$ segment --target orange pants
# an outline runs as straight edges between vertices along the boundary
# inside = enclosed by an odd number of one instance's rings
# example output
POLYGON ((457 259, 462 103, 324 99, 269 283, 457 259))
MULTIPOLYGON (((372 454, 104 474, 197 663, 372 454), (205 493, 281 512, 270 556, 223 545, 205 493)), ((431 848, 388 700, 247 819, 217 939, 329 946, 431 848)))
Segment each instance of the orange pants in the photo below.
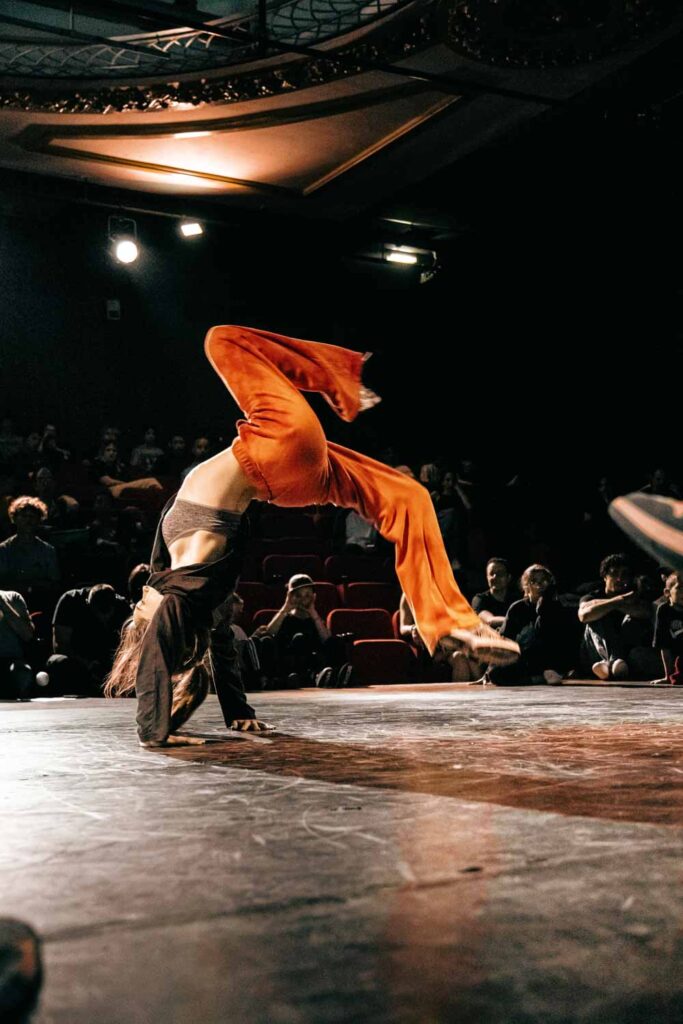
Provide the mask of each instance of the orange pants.
POLYGON ((422 485, 382 463, 327 441, 317 416, 299 392, 320 392, 343 420, 352 421, 359 412, 362 354, 339 347, 295 339, 248 327, 220 326, 210 329, 205 344, 207 356, 248 419, 237 421, 238 435, 231 448, 260 499, 284 507, 329 503, 353 510, 374 523, 382 537, 395 544, 397 575, 414 615, 417 628, 428 650, 433 654, 439 639, 453 629, 477 626, 480 620, 455 583, 429 493, 422 485))

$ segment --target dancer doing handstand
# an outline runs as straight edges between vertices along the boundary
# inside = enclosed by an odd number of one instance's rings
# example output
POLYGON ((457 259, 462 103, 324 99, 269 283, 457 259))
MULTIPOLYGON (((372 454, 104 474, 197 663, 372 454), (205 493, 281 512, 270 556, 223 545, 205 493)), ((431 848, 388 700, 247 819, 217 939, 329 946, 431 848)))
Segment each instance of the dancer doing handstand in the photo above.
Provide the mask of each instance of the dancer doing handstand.
MULTIPOLYGON (((234 587, 240 567, 236 539, 240 518, 253 498, 286 508, 328 503, 352 509, 375 524, 381 535, 395 545, 396 573, 413 613, 418 632, 429 652, 462 650, 475 659, 493 664, 509 664, 519 657, 519 646, 482 622, 457 587, 444 546, 430 496, 425 488, 393 468, 327 440, 317 417, 300 392, 318 392, 347 423, 381 400, 360 381, 366 355, 331 345, 295 339, 247 327, 221 326, 210 329, 205 344, 207 356, 244 414, 231 447, 196 467, 187 477, 170 505, 161 515, 159 548, 169 556, 153 560, 151 577, 122 640, 105 692, 115 695, 136 690, 138 698, 137 730, 142 745, 155 746, 194 741, 174 734, 202 700, 208 685, 211 614, 234 587)), ((227 725, 241 730, 266 728, 235 687, 221 698, 219 672, 215 679, 227 725)))

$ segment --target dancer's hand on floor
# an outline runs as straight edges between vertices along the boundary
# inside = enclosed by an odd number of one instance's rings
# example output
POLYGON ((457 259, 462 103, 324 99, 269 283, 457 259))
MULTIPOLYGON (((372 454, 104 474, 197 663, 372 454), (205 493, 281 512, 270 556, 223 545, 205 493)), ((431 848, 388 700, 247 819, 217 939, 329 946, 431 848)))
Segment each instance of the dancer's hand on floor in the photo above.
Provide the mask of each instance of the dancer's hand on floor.
POLYGON ((242 732, 247 732, 251 731, 256 732, 273 731, 275 727, 269 724, 256 719, 236 719, 231 722, 231 729, 242 732))
POLYGON ((149 741, 151 742, 141 742, 141 746, 147 749, 163 748, 167 747, 176 746, 206 745, 206 740, 200 737, 185 735, 174 734, 169 736, 165 741, 161 742, 149 741))

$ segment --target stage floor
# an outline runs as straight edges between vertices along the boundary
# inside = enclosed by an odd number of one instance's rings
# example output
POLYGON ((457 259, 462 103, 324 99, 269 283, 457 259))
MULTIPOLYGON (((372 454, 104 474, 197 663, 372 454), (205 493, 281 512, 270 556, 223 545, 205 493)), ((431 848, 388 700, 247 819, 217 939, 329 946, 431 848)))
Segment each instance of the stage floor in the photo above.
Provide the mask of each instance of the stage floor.
POLYGON ((147 752, 136 745, 133 701, 65 701, 0 704, 2 803, 0 854, 0 916, 16 915, 36 927, 44 939, 46 978, 35 1024, 330 1024, 338 1022, 397 1024, 679 1024, 683 1017, 683 692, 669 688, 577 686, 489 689, 446 685, 254 695, 257 712, 281 731, 265 737, 224 734, 216 698, 209 698, 187 729, 221 741, 171 752, 147 752))

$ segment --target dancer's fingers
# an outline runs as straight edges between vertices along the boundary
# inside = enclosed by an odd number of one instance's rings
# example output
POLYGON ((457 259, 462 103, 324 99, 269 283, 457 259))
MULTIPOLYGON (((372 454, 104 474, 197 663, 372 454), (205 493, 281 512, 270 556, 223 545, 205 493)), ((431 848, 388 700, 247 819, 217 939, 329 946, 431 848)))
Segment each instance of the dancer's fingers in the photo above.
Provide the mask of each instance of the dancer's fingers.
POLYGON ((233 720, 230 727, 235 730, 244 732, 249 731, 259 732, 264 731, 270 731, 274 730, 274 726, 256 719, 243 719, 239 720, 233 720))

